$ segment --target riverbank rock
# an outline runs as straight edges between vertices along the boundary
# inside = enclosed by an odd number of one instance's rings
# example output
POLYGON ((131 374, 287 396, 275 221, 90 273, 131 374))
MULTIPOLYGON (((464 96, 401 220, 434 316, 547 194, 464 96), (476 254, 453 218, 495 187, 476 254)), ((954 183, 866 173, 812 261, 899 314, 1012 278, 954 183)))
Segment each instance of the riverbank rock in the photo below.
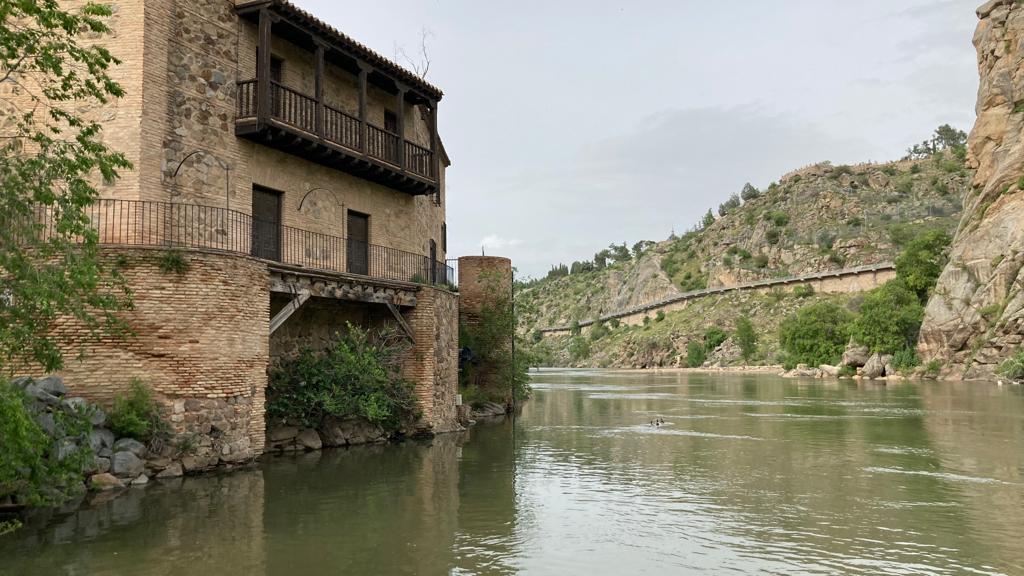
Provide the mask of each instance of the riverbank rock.
POLYGON ((882 355, 875 352, 868 360, 861 371, 861 375, 866 378, 872 379, 876 379, 886 375, 886 365, 891 364, 892 358, 890 355, 882 355))
POLYGON ((324 446, 332 447, 381 442, 387 440, 387 434, 383 429, 364 420, 356 418, 341 419, 328 417, 320 428, 320 432, 324 446))
POLYGON ((799 364, 796 368, 782 373, 781 376, 787 378, 823 378, 827 375, 821 368, 812 368, 804 364, 799 364))
POLYGON ((101 473, 90 476, 89 483, 90 489, 101 491, 111 490, 124 487, 124 485, 121 480, 109 473, 101 473))
POLYGON ((128 451, 115 452, 111 464, 111 472, 116 476, 120 478, 133 478, 137 477, 143 473, 145 468, 145 462, 133 453, 128 451))
POLYGON ((156 479, 169 479, 181 477, 184 473, 184 469, 181 462, 173 462, 163 470, 156 475, 156 479))
POLYGON ((145 445, 138 441, 130 438, 122 438, 116 441, 115 441, 112 448, 115 454, 122 452, 129 452, 141 459, 145 456, 147 450, 145 445))
POLYGON ((507 413, 506 406, 492 402, 485 402, 475 406, 474 405, 472 415, 474 419, 502 417, 507 413))
POLYGON ((297 435, 296 440, 297 444, 306 450, 320 450, 323 446, 322 440, 318 432, 313 429, 304 429, 297 435))
POLYGON ((870 357, 870 349, 866 346, 861 346, 851 342, 847 347, 842 356, 841 365, 857 368, 863 367, 868 361, 870 357))
POLYGON ((833 366, 824 364, 819 366, 819 370, 827 377, 838 377, 840 369, 838 366, 833 366))

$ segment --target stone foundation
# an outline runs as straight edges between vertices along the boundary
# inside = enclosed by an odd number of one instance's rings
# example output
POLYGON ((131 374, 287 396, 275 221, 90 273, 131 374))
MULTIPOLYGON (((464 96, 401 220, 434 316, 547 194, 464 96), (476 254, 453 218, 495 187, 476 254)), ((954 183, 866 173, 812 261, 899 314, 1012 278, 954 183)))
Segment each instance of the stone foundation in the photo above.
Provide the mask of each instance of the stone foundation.
POLYGON ((267 381, 269 304, 266 264, 244 256, 202 252, 180 252, 187 264, 185 273, 165 272, 159 264, 167 250, 143 248, 104 248, 103 259, 107 266, 119 265, 133 296, 134 309, 120 313, 132 334, 122 338, 106 336, 94 341, 82 325, 70 318, 58 321, 53 335, 61 341, 66 353, 66 366, 62 373, 72 393, 109 408, 117 395, 127 392, 132 380, 138 378, 154 391, 177 438, 198 446, 195 455, 205 468, 221 462, 236 463, 262 454, 264 441, 264 393, 267 381))

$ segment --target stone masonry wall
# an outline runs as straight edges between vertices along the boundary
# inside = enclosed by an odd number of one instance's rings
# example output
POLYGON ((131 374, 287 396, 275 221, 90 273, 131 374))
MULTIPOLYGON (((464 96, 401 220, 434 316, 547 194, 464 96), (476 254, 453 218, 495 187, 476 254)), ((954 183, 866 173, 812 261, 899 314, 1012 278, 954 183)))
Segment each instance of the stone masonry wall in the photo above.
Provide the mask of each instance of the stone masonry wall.
MULTIPOLYGON (((145 108, 142 114, 141 159, 136 164, 143 199, 225 207, 247 213, 251 211, 251 190, 255 184, 281 192, 283 224, 301 229, 343 237, 348 210, 370 215, 370 243, 428 255, 430 239, 437 243, 440 259, 444 258, 442 231, 445 215, 443 165, 441 206, 430 197, 410 195, 235 136, 236 81, 255 77, 257 26, 239 19, 232 3, 221 0, 145 0, 145 108)), ((304 91, 312 82, 311 56, 290 43, 274 37, 273 54, 284 58, 285 82, 304 91)), ((327 97, 347 111, 355 93, 354 84, 342 76, 348 73, 328 67, 327 97)), ((373 123, 383 124, 383 110, 394 98, 371 91, 370 112, 373 123)), ((406 111, 410 137, 423 131, 418 113, 411 107, 406 111)), ((142 10, 132 10, 132 23, 139 19, 142 10)))
POLYGON ((446 291, 425 286, 419 294, 417 306, 404 314, 406 320, 413 332, 415 343, 404 368, 404 375, 414 382, 422 413, 422 420, 428 432, 437 433, 448 432, 460 429, 456 412, 456 398, 458 387, 458 315, 460 296, 446 291))
POLYGON ((163 271, 159 262, 165 251, 157 249, 106 248, 102 257, 108 266, 119 265, 133 294, 134 309, 121 313, 132 334, 124 337, 105 336, 98 341, 91 340, 81 325, 70 319, 59 321, 54 334, 64 343, 67 356, 66 367, 62 374, 73 393, 109 407, 116 396, 126 391, 133 379, 139 378, 154 391, 176 436, 194 439, 197 449, 185 466, 196 470, 225 462, 238 462, 262 454, 264 442, 264 392, 267 382, 269 298, 266 264, 244 256, 199 252, 181 252, 189 267, 184 274, 163 271))

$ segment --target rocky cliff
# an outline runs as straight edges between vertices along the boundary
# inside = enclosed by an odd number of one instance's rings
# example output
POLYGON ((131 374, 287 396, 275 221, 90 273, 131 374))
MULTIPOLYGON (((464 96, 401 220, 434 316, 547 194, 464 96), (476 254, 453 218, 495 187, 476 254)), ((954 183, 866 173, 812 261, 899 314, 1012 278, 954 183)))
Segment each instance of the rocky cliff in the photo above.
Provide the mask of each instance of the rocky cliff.
POLYGON ((965 197, 964 210, 947 265, 928 305, 920 339, 920 351, 925 358, 942 360, 947 365, 947 375, 968 378, 990 377, 1001 362, 1020 349, 1024 327, 1024 185, 1024 6, 1016 0, 992 0, 978 9, 979 24, 973 40, 977 49, 980 75, 976 123, 968 140, 968 164, 976 169, 971 189, 965 197))
POLYGON ((516 292, 520 334, 543 328, 568 325, 574 320, 586 320, 657 301, 687 291, 893 261, 903 242, 922 230, 939 229, 952 234, 960 218, 962 200, 973 175, 951 151, 924 158, 889 163, 836 166, 826 162, 790 172, 764 190, 748 196, 746 201, 725 209, 720 216, 690 232, 647 246, 642 252, 625 261, 614 262, 601 269, 534 281, 516 292))

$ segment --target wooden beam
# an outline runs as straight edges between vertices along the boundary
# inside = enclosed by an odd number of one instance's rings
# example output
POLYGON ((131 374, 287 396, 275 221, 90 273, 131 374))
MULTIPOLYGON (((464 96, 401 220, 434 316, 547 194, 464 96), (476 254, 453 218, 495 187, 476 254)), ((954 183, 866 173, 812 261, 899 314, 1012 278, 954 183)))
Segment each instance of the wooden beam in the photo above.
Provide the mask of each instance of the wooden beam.
POLYGON ((396 93, 396 110, 398 143, 397 146, 397 157, 396 159, 398 166, 404 170, 406 165, 405 160, 405 97, 408 90, 408 87, 401 83, 396 81, 397 92, 396 93))
POLYGON ((388 308, 392 313, 396 320, 399 324, 403 331, 412 343, 415 344, 415 338, 412 329, 407 323, 395 304, 391 302, 387 302, 386 304, 388 308))
POLYGON ((257 60, 257 120, 260 127, 264 127, 271 115, 271 49, 271 39, 273 19, 268 8, 261 8, 259 12, 257 60))
POLYGON ((358 114, 360 123, 359 136, 359 147, 361 151, 365 152, 367 148, 366 144, 367 134, 368 107, 367 94, 368 74, 370 70, 369 66, 359 60, 357 63, 359 69, 358 80, 358 114))
POLYGON ((429 128, 431 140, 432 162, 432 168, 433 174, 430 174, 434 180, 440 182, 440 144, 437 125, 438 125, 438 100, 430 100, 430 124, 429 128))
POLYGON ((324 96, 325 60, 326 44, 315 36, 313 40, 315 47, 315 97, 316 103, 315 128, 317 136, 322 139, 325 133, 325 105, 324 96))
POLYGON ((303 290, 296 294, 294 298, 271 319, 269 333, 272 334, 300 308, 311 296, 309 290, 303 290))

